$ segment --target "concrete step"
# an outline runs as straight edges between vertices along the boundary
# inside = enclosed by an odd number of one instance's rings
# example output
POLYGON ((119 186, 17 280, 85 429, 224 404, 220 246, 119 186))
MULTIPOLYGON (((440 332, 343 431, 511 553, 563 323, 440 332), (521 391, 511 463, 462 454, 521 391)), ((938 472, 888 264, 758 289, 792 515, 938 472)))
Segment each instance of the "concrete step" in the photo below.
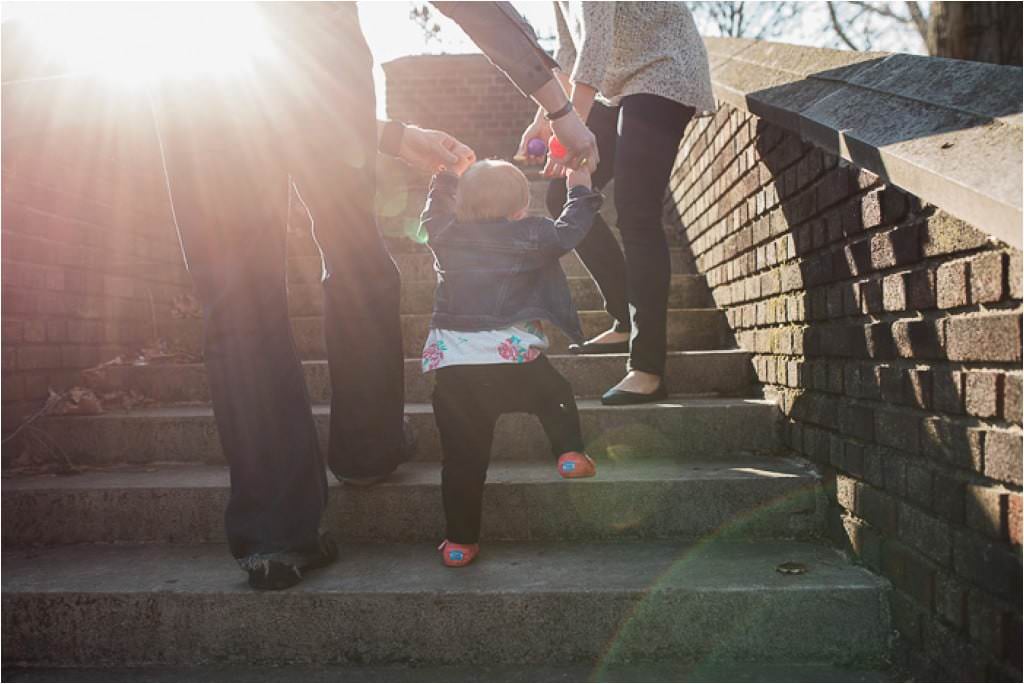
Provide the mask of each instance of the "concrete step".
MULTIPOLYGON (((677 351, 734 348, 724 311, 713 308, 697 309, 673 309, 668 312, 667 328, 668 348, 677 351)), ((296 345, 302 359, 322 359, 326 357, 322 316, 291 318, 296 345)), ((195 319, 181 319, 168 321, 161 335, 175 347, 199 354, 202 337, 202 321, 195 319)), ((402 315, 404 353, 407 358, 419 358, 428 331, 430 315, 402 315)), ((603 311, 582 311, 580 315, 584 333, 588 338, 610 328, 612 324, 610 317, 603 311)), ((550 341, 550 354, 566 353, 569 339, 553 325, 544 326, 550 341)))
MULTIPOLYGON (((484 541, 546 541, 619 539, 806 538, 822 534, 825 508, 819 477, 809 465, 792 459, 746 459, 727 462, 681 463, 664 459, 621 463, 602 460, 597 478, 567 482, 557 475, 553 462, 499 462, 490 467, 484 502, 483 533, 484 541)), ((153 466, 122 466, 61 477, 43 476, 8 478, 3 481, 3 543, 5 547, 86 543, 197 543, 225 541, 223 517, 229 493, 229 475, 226 466, 161 464, 153 466)), ((332 484, 324 525, 345 541, 392 542, 438 542, 445 536, 438 463, 404 464, 388 482, 369 490, 332 484)))
MULTIPOLYGON (((669 308, 714 308, 714 302, 703 278, 696 275, 673 275, 669 297, 669 308)), ((323 286, 317 281, 313 283, 294 283, 289 286, 289 305, 291 316, 310 316, 323 314, 323 286)), ((404 281, 402 285, 401 310, 402 314, 424 314, 432 312, 435 284, 435 280, 404 281)), ((591 277, 576 276, 568 279, 574 302, 579 310, 602 310, 604 303, 596 284, 591 277)))
MULTIPOLYGON (((673 352, 668 355, 665 378, 670 391, 677 396, 749 396, 753 386, 751 358, 748 352, 741 350, 713 350, 709 351, 673 352)), ((133 390, 163 404, 192 403, 206 403, 210 401, 206 371, 203 364, 154 364, 143 366, 110 366, 87 376, 88 384, 99 391, 106 392, 133 390)), ((571 383, 578 397, 598 397, 621 378, 625 369, 626 355, 606 355, 586 356, 554 355, 549 358, 571 383)), ((434 381, 434 374, 423 374, 419 359, 408 359, 405 366, 406 401, 429 403, 434 381)), ((329 402, 331 394, 328 367, 326 361, 306 361, 303 366, 312 402, 329 402)))
POLYGON ((674 661, 599 665, 592 664, 420 666, 396 665, 364 666, 299 665, 266 667, 208 665, 203 667, 63 668, 16 667, 4 668, 2 678, 8 682, 237 682, 584 682, 797 682, 801 683, 842 682, 884 682, 903 681, 884 669, 853 669, 813 663, 751 664, 687 664, 674 661))
MULTIPOLYGON (((433 282, 435 278, 433 255, 426 249, 419 251, 392 254, 404 281, 415 282, 424 281, 433 282)), ((322 265, 319 253, 312 252, 303 256, 292 255, 288 260, 288 278, 290 283, 316 283, 321 281, 322 265)), ((680 248, 674 247, 669 250, 673 274, 693 274, 692 259, 680 248)), ((589 273, 573 251, 562 257, 561 262, 566 275, 570 277, 590 277, 589 273)))
POLYGON ((729 665, 814 662, 869 667, 883 660, 890 629, 884 581, 851 564, 837 551, 804 542, 487 543, 475 565, 457 571, 443 567, 432 544, 343 544, 338 563, 310 574, 290 592, 253 593, 222 545, 76 545, 4 552, 2 585, 3 657, 7 663, 38 666, 245 665, 329 664, 512 665, 578 662, 602 664, 654 661, 729 665), (797 576, 776 571, 781 563, 802 563, 808 571, 797 576))
MULTIPOLYGON (((676 399, 655 404, 625 407, 604 407, 594 400, 580 400, 580 417, 588 452, 596 458, 622 461, 654 457, 694 461, 720 460, 738 452, 773 452, 777 444, 778 409, 773 401, 757 399, 676 399)), ((79 466, 132 463, 183 462, 224 463, 211 408, 202 405, 144 409, 91 416, 46 418, 39 423, 72 463, 79 466)), ((550 460, 550 448, 537 419, 525 414, 509 414, 501 418, 496 429, 492 458, 496 460, 550 460)), ((406 413, 418 437, 418 461, 439 461, 440 445, 430 404, 406 404, 406 413)), ((313 412, 325 450, 329 421, 329 406, 316 405, 313 412)))

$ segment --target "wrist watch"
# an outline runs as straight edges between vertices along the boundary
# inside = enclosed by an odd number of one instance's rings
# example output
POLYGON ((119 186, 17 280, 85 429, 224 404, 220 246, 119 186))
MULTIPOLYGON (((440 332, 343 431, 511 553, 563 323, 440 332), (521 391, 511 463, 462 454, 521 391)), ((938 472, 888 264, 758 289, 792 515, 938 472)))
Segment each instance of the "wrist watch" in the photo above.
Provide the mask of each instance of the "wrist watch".
POLYGON ((545 118, 549 121, 554 121, 567 115, 574 109, 571 99, 561 108, 553 112, 545 113, 545 118))
POLYGON ((392 120, 385 123, 379 140, 378 149, 381 153, 394 157, 399 157, 402 140, 406 126, 401 121, 392 120))

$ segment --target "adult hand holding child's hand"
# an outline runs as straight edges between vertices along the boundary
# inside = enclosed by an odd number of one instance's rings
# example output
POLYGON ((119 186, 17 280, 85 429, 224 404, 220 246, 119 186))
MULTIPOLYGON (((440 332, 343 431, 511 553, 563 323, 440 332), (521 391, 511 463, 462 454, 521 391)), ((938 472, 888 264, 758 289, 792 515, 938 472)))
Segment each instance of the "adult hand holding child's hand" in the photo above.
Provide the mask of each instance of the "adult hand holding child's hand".
POLYGON ((407 126, 403 133, 398 156, 408 163, 416 167, 433 173, 443 166, 460 175, 476 158, 473 150, 450 135, 442 131, 423 129, 413 126, 407 126))

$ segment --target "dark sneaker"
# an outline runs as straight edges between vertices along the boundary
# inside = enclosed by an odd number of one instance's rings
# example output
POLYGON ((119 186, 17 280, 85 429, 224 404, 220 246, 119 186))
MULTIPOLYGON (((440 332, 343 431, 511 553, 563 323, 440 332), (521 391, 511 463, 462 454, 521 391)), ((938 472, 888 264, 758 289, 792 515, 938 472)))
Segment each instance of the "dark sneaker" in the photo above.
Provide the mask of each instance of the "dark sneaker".
POLYGON ((302 580, 304 572, 331 564, 338 557, 338 547, 330 533, 322 532, 319 537, 317 550, 309 552, 286 552, 266 554, 254 554, 238 560, 239 564, 248 574, 248 582, 251 587, 258 590, 280 590, 289 588, 297 584, 302 580))
POLYGON ((384 474, 364 477, 340 477, 338 478, 343 484, 358 487, 370 487, 385 481, 394 473, 398 466, 411 460, 415 457, 418 447, 417 439, 414 431, 408 419, 404 417, 403 422, 404 449, 400 458, 395 464, 391 471, 384 474))

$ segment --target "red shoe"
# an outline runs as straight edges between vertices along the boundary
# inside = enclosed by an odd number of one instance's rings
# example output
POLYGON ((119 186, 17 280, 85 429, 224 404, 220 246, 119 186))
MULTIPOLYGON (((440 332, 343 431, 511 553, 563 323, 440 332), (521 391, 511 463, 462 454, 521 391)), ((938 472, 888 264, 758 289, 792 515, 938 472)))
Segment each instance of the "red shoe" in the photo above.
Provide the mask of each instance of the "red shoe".
POLYGON ((568 452, 561 455, 558 460, 558 471, 562 478, 569 479, 588 478, 596 475, 596 465, 592 459, 585 454, 578 452, 568 452))
POLYGON ((462 567, 472 563, 475 559, 479 552, 479 544, 471 544, 465 545, 451 542, 445 539, 438 548, 442 555, 442 561, 445 566, 450 567, 462 567))

